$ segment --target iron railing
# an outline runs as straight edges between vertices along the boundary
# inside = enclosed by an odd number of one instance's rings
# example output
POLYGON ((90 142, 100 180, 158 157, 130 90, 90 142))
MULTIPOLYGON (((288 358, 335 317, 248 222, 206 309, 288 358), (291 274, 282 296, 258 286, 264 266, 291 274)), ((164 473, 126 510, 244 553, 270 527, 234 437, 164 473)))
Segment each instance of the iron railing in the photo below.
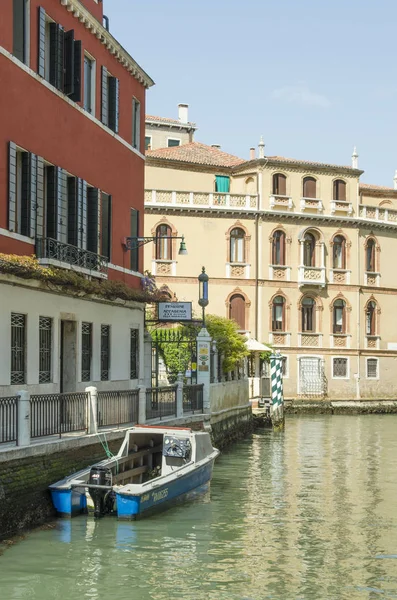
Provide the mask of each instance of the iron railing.
POLYGON ((8 397, 0 398, 0 444, 2 443, 17 442, 18 432, 18 396, 8 397))
POLYGON ((183 412, 186 413, 188 412, 193 413, 203 413, 203 400, 204 384, 197 384, 195 385, 185 385, 183 388, 183 412))
POLYGON ((39 259, 50 259, 57 260, 72 266, 76 266, 105 275, 107 274, 108 268, 108 258, 95 253, 51 238, 36 237, 36 254, 39 259))
POLYGON ((118 425, 134 423, 138 423, 139 405, 139 390, 128 390, 124 391, 104 391, 98 392, 97 411, 97 422, 99 427, 104 426, 118 425))
POLYGON ((169 386, 165 387, 146 388, 146 419, 150 420, 151 419, 159 418, 160 420, 164 417, 171 416, 176 416, 176 386, 169 386))
POLYGON ((38 395, 31 395, 31 412, 30 419, 31 437, 35 438, 56 435, 62 436, 62 434, 83 431, 87 431, 88 427, 88 408, 89 394, 85 392, 76 392, 78 393, 38 395))

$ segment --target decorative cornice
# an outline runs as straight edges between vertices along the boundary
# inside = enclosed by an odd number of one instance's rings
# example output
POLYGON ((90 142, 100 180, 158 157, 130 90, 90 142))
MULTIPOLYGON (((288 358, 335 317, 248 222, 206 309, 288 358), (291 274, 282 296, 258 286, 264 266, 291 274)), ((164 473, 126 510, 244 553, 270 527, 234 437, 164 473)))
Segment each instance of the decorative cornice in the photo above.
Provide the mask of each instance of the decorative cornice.
POLYGON ((77 0, 60 0, 61 4, 92 33, 125 68, 130 74, 147 88, 153 86, 154 82, 150 77, 136 62, 120 44, 86 8, 77 0))

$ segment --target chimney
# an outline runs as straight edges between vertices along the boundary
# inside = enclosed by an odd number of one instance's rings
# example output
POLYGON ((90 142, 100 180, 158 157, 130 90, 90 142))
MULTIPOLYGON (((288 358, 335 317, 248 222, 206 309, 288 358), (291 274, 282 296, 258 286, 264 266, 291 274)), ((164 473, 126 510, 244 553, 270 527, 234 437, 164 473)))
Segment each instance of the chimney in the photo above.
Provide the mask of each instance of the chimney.
POLYGON ((352 158, 352 168, 357 169, 358 169, 358 159, 359 155, 358 155, 356 147, 355 146, 353 151, 352 158))
POLYGON ((220 150, 221 149, 221 145, 217 144, 211 144, 211 147, 215 148, 220 150))
POLYGON ((255 149, 256 148, 252 147, 250 149, 250 160, 255 160, 256 156, 255 155, 255 149))
POLYGON ((259 159, 263 159, 264 158, 264 154, 265 144, 263 140, 263 136, 261 136, 260 141, 258 145, 259 153, 258 155, 259 159))
POLYGON ((394 180, 394 189, 397 190, 397 170, 395 171, 394 180))
POLYGON ((189 105, 181 103, 182 104, 178 104, 178 120, 182 123, 188 123, 188 109, 189 105))

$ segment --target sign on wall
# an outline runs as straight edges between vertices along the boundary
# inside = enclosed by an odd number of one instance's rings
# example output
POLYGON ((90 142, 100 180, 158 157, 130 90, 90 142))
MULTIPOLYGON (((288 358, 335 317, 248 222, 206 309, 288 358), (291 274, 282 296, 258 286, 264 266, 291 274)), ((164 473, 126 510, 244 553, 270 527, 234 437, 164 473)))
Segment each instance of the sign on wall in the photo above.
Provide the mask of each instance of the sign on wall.
POLYGON ((209 368, 210 350, 208 342, 198 342, 198 370, 202 372, 208 372, 209 368))
POLYGON ((159 321, 165 321, 169 322, 176 321, 176 322, 183 321, 192 321, 192 302, 160 302, 158 305, 158 317, 159 321))

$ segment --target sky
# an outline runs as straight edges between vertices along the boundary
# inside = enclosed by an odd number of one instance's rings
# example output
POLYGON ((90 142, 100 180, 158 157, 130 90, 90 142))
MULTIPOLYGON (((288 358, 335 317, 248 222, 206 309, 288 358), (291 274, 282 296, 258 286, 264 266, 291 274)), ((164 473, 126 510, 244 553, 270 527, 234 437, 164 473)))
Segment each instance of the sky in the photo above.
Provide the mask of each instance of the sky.
POLYGON ((350 166, 353 147, 357 147, 363 182, 391 186, 397 165, 396 139, 397 77, 397 0, 391 0, 156 0, 104 0, 104 10, 110 19, 110 31, 157 84, 147 91, 147 113, 177 119, 177 103, 189 103, 189 119, 198 125, 195 140, 208 144, 221 144, 221 150, 249 159, 249 147, 257 145, 262 134, 265 144, 265 154, 350 166))

